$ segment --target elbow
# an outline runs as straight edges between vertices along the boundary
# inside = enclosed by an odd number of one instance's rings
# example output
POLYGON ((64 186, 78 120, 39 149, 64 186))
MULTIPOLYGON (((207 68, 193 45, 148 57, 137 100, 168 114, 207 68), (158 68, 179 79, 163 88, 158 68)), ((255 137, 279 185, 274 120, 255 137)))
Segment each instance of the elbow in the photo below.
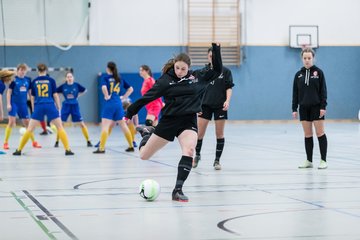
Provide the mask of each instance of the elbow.
POLYGON ((134 89, 133 87, 130 87, 128 91, 129 91, 129 95, 133 93, 134 89))

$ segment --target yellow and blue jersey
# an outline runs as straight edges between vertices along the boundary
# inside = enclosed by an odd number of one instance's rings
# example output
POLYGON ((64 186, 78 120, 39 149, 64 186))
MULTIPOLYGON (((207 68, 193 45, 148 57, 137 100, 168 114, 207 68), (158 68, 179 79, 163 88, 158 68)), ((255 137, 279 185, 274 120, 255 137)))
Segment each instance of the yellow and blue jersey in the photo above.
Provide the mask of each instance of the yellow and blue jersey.
POLYGON ((86 88, 81 85, 81 84, 74 82, 74 83, 70 85, 67 83, 65 83, 59 86, 56 91, 58 93, 62 93, 64 97, 64 104, 78 104, 78 97, 79 93, 82 93, 86 91, 86 88))
POLYGON ((102 78, 101 83, 101 87, 105 85, 109 94, 110 98, 108 101, 112 101, 119 102, 121 103, 120 96, 120 89, 121 85, 119 81, 119 83, 116 83, 115 78, 112 76, 114 75, 105 74, 102 78))
POLYGON ((31 92, 32 96, 34 96, 35 100, 35 104, 50 103, 54 103, 53 94, 56 93, 56 83, 54 79, 48 76, 40 76, 36 78, 31 82, 31 92))
POLYGON ((12 91, 11 98, 11 102, 20 104, 28 102, 27 101, 27 95, 30 88, 31 80, 31 78, 25 76, 24 78, 19 78, 21 77, 16 76, 14 80, 15 81, 12 81, 9 87, 12 91))

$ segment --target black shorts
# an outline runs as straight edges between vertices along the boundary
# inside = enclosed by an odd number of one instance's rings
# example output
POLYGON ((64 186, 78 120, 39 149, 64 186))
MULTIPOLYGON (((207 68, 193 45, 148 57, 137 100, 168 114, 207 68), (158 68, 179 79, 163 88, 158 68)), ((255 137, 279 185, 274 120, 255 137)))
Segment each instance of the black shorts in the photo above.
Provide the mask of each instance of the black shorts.
POLYGON ((310 121, 323 120, 325 119, 324 115, 321 119, 319 116, 320 116, 320 105, 316 105, 314 106, 300 106, 299 109, 299 113, 300 121, 310 121))
POLYGON ((158 124, 155 129, 154 134, 165 139, 169 141, 174 141, 174 138, 179 136, 184 130, 192 130, 196 132, 198 131, 197 124, 197 118, 196 114, 189 114, 191 115, 177 116, 163 116, 158 124))
POLYGON ((198 116, 205 119, 210 120, 212 119, 212 116, 214 116, 214 120, 224 120, 228 119, 227 112, 228 111, 224 111, 222 107, 220 108, 213 108, 208 106, 204 106, 203 104, 202 108, 202 112, 201 116, 200 113, 198 116))

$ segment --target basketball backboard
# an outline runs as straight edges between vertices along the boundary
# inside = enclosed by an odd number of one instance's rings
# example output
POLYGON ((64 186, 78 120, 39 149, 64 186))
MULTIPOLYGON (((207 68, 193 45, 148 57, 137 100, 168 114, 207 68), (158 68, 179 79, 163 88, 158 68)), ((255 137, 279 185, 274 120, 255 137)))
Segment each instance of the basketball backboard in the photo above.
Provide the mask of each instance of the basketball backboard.
POLYGON ((291 48, 302 48, 306 47, 317 48, 319 47, 318 34, 318 26, 314 25, 290 25, 289 28, 289 44, 291 48))

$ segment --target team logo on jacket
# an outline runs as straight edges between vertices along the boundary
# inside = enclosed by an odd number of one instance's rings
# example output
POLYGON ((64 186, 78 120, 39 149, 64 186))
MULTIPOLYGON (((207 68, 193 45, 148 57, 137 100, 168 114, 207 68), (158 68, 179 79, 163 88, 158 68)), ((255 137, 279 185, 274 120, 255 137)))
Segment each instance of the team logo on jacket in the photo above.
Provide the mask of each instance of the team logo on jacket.
POLYGON ((319 72, 315 71, 313 73, 313 78, 319 78, 318 73, 319 72))
POLYGON ((301 74, 297 77, 300 78, 304 75, 301 74))

